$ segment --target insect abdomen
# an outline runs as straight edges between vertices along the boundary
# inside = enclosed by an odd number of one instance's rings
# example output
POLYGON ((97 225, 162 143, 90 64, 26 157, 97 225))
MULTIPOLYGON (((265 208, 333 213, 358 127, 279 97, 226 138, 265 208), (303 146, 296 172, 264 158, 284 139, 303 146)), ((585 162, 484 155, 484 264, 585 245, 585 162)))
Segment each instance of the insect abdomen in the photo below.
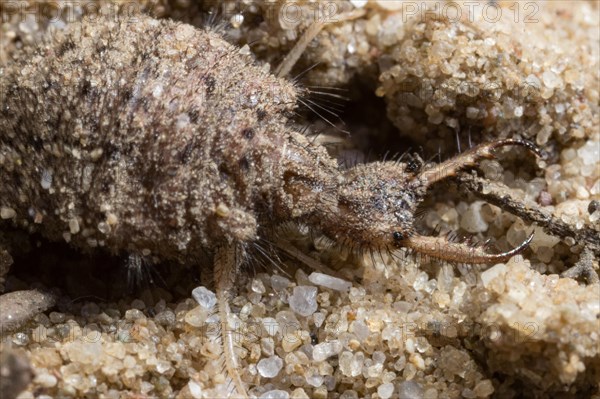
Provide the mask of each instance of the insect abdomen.
POLYGON ((95 20, 72 25, 69 31, 36 50, 25 51, 18 60, 5 67, 0 89, 7 94, 0 113, 0 206, 15 210, 17 223, 36 227, 51 239, 65 239, 83 248, 105 246, 114 251, 148 251, 163 258, 177 258, 224 240, 251 240, 256 234, 256 210, 268 204, 280 181, 279 161, 286 137, 286 114, 295 107, 296 91, 293 85, 253 65, 251 59, 213 33, 182 24, 137 16, 129 20, 95 20))

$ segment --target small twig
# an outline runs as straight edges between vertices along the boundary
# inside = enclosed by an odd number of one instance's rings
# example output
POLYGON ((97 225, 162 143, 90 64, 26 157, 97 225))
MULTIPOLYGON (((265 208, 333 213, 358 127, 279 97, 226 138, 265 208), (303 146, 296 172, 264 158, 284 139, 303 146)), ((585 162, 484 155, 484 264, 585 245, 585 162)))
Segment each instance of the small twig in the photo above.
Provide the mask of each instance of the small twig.
POLYGON ((594 258, 592 251, 586 248, 581 253, 579 261, 572 267, 561 274, 561 277, 576 279, 582 277, 586 280, 588 284, 595 284, 600 282, 600 278, 598 274, 594 268, 593 262, 594 258))
POLYGON ((462 173, 457 176, 458 182, 464 187, 479 197, 510 212, 526 221, 537 224, 543 228, 547 233, 564 239, 571 236, 577 242, 581 244, 597 256, 600 256, 600 230, 592 226, 586 226, 582 229, 578 229, 571 224, 563 221, 556 217, 551 213, 529 200, 517 200, 507 193, 510 190, 505 186, 496 182, 492 182, 472 174, 462 173))

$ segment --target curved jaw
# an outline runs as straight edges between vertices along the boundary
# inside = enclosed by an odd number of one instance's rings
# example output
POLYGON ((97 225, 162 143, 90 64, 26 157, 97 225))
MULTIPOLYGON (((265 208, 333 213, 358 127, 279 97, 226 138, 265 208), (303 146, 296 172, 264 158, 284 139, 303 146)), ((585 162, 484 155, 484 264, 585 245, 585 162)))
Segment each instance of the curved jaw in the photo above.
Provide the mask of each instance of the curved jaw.
POLYGON ((399 246, 410 248, 420 253, 436 258, 457 263, 484 264, 505 262, 515 255, 520 253, 527 248, 533 238, 532 233, 525 241, 515 248, 503 253, 495 254, 490 254, 484 251, 484 248, 480 246, 470 246, 464 243, 457 243, 451 242, 445 237, 434 237, 415 235, 398 242, 399 246))
MULTIPOLYGON (((498 262, 505 262, 513 256, 522 252, 529 244, 533 238, 533 234, 517 247, 504 253, 496 254, 486 253, 483 246, 472 246, 465 243, 450 242, 446 237, 431 237, 414 234, 408 237, 401 236, 395 238, 396 245, 410 248, 420 253, 436 258, 459 263, 484 264, 498 262)), ((426 188, 439 181, 456 175, 460 170, 477 165, 481 160, 494 157, 494 150, 500 147, 515 145, 524 147, 542 159, 546 155, 532 143, 526 140, 514 139, 503 139, 478 145, 440 164, 425 169, 414 177, 412 181, 418 181, 426 188)))
POLYGON ((531 142, 525 140, 515 139, 503 139, 478 145, 440 164, 434 166, 423 171, 416 176, 427 187, 439 181, 455 175, 459 171, 468 167, 476 166, 480 160, 494 158, 493 150, 501 147, 514 145, 524 147, 539 157, 543 159, 546 155, 531 142))

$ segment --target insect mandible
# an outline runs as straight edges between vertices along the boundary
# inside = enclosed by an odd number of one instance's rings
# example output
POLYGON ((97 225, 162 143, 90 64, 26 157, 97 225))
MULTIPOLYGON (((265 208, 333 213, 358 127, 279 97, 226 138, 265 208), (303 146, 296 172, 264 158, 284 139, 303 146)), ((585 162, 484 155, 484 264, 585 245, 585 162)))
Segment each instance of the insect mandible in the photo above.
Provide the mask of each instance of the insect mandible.
MULTIPOLYGON (((433 257, 454 262, 485 263, 504 261, 523 250, 532 238, 506 253, 490 254, 485 249, 418 234, 413 227, 415 212, 430 186, 493 155, 494 148, 515 144, 539 153, 531 143, 511 138, 479 145, 443 163, 414 173, 401 162, 377 162, 341 169, 325 150, 295 130, 289 120, 303 89, 271 73, 214 32, 170 21, 139 15, 129 19, 100 18, 71 25, 68 31, 35 49, 27 51, 2 71, 0 89, 4 95, 0 109, 0 206, 9 209, 12 223, 56 241, 65 240, 83 251, 101 247, 112 253, 152 255, 164 260, 188 262, 207 248, 213 253, 217 296, 223 331, 227 331, 228 302, 244 252, 261 235, 261 230, 278 222, 295 221, 313 227, 335 241, 362 248, 389 250, 405 247, 433 257)), ((239 393, 245 394, 245 388, 236 368, 232 338, 225 334, 224 345, 227 372, 239 393)))

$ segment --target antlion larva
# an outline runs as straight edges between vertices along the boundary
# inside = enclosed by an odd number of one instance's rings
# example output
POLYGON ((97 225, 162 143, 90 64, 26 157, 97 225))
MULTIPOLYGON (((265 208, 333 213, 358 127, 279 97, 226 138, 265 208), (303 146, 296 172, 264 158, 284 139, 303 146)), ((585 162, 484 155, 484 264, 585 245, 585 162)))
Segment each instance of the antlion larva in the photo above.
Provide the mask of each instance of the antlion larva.
MULTIPOLYGON (((413 173, 401 162, 377 162, 342 170, 324 149, 294 130, 289 120, 302 90, 292 83, 269 73, 216 33, 173 22, 138 15, 128 19, 101 18, 77 23, 48 43, 26 51, 2 70, 0 88, 4 94, 0 111, 0 207, 11 210, 9 219, 22 228, 38 231, 51 240, 65 240, 85 251, 99 246, 113 253, 150 254, 161 259, 192 263, 205 248, 214 254, 215 279, 223 327, 227 327, 228 302, 241 256, 264 229, 284 221, 303 222, 335 240, 354 247, 390 250, 404 246, 431 256, 457 262, 485 263, 506 260, 526 247, 530 239, 512 251, 490 255, 483 248, 448 242, 444 237, 423 237, 413 230, 415 211, 430 185, 490 156, 496 147, 519 144, 535 151, 531 144, 517 140, 503 140, 478 146, 437 166, 413 173)), ((226 335, 224 344, 227 371, 240 394, 246 391, 236 368, 232 339, 226 335)))

